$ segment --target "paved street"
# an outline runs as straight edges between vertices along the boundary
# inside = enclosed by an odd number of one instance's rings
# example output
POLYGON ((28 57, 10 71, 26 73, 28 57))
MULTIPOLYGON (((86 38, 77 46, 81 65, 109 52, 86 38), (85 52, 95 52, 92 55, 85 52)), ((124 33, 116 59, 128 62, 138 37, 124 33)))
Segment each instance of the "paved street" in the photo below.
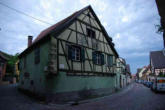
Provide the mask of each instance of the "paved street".
POLYGON ((24 95, 17 91, 16 85, 0 85, 0 110, 38 110, 44 107, 43 106, 43 105, 36 103, 37 102, 33 99, 28 98, 30 97, 24 95))
POLYGON ((100 98, 96 100, 88 101, 90 102, 86 103, 85 102, 78 105, 73 106, 67 105, 62 106, 52 105, 47 105, 41 104, 18 92, 17 91, 15 86, 1 86, 0 89, 1 92, 0 97, 0 110, 165 110, 165 94, 155 93, 153 92, 148 88, 140 84, 138 84, 134 83, 127 88, 123 90, 120 92, 114 94, 114 95, 103 97, 105 98, 100 98))

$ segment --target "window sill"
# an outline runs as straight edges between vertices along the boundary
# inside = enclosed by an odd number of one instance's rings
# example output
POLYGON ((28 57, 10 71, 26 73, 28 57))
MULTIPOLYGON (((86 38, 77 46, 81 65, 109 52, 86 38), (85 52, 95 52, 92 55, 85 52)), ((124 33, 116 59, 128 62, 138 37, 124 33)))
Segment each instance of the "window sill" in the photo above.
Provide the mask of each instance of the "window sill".
POLYGON ((103 66, 105 64, 93 64, 99 66, 103 66))
POLYGON ((77 62, 83 62, 80 60, 72 60, 70 61, 77 62))

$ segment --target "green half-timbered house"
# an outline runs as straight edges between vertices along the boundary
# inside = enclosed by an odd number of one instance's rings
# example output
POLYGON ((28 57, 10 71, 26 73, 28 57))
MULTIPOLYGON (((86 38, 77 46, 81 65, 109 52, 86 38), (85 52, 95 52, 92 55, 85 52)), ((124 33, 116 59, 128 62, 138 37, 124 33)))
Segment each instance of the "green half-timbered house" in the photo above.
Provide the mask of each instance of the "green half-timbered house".
POLYGON ((58 101, 62 101, 75 100, 86 97, 92 95, 100 95, 112 93, 116 87, 116 75, 115 71, 116 67, 116 59, 118 58, 118 54, 115 49, 111 37, 109 37, 106 31, 100 22, 98 18, 91 7, 92 6, 88 6, 74 13, 70 16, 50 27, 41 32, 37 38, 33 42, 29 43, 28 48, 23 51, 19 56, 20 60, 20 78, 19 87, 26 90, 39 94, 43 95, 58 102, 58 101))

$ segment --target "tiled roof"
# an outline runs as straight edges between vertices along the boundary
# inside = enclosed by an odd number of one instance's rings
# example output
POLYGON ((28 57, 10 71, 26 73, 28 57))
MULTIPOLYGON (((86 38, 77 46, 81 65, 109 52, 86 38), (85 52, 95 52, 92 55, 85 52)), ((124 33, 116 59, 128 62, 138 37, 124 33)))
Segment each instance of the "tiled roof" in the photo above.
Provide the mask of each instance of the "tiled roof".
POLYGON ((57 23, 42 31, 38 36, 33 42, 31 46, 30 46, 22 52, 19 56, 20 57, 22 56, 30 50, 31 50, 31 48, 42 40, 42 39, 50 37, 48 35, 53 32, 54 33, 59 33, 65 28, 71 24, 83 11, 87 9, 90 9, 96 18, 96 19, 100 25, 103 32, 104 33, 107 40, 112 49, 118 58, 118 54, 114 47, 114 44, 112 42, 112 38, 110 38, 104 28, 101 24, 99 20, 95 14, 93 10, 90 5, 74 13, 70 16, 57 23))
POLYGON ((152 61, 154 68, 158 68, 157 69, 161 68, 165 68, 165 57, 162 51, 153 51, 151 52, 150 53, 150 58, 152 61))
POLYGON ((37 42, 44 37, 48 37, 46 35, 50 33, 51 31, 56 29, 57 28, 61 25, 68 21, 70 19, 79 12, 76 12, 74 13, 70 16, 57 23, 42 31, 35 40, 34 40, 32 45, 37 42))
POLYGON ((0 57, 1 57, 6 60, 9 60, 11 57, 11 55, 8 55, 8 54, 1 51, 0 52, 0 57))
POLYGON ((122 63, 124 64, 122 65, 126 65, 126 63, 125 59, 120 57, 119 59, 121 62, 122 63))

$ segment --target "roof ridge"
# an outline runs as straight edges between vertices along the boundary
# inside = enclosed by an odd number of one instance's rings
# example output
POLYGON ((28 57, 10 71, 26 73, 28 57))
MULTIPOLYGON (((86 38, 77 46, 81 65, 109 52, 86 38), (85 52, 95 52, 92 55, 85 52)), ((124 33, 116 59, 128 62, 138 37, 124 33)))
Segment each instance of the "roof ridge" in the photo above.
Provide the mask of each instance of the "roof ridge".
POLYGON ((40 34, 36 37, 32 43, 32 45, 38 41, 39 40, 40 40, 39 36, 42 34, 45 34, 45 30, 46 32, 49 28, 51 32, 51 30, 52 30, 57 27, 54 26, 62 24, 64 22, 67 22, 68 19, 69 22, 70 19, 69 18, 73 17, 81 11, 82 11, 92 6, 89 5, 87 6, 84 8, 74 12, 69 16, 68 16, 65 18, 59 21, 47 28, 46 28, 40 32, 40 34), (65 20, 66 20, 66 21, 65 21, 65 20), (53 28, 53 29, 52 29, 52 28, 53 28))
POLYGON ((45 40, 42 39, 47 39, 51 37, 47 36, 51 33, 55 34, 57 37, 59 33, 60 34, 62 31, 63 30, 74 22, 74 21, 81 13, 87 9, 89 9, 96 19, 96 20, 100 26, 102 30, 104 35, 112 49, 116 56, 118 57, 118 54, 112 42, 112 38, 110 37, 109 36, 105 29, 101 23, 99 19, 95 13, 90 5, 89 5, 84 8, 80 9, 80 10, 75 12, 69 16, 65 18, 53 25, 40 32, 40 33, 30 46, 23 51, 19 56, 20 57, 25 53, 29 52, 27 51, 29 50, 33 47, 38 43, 45 40))
POLYGON ((9 57, 13 56, 0 50, 0 53, 1 57, 2 57, 7 60, 11 58, 9 57))

